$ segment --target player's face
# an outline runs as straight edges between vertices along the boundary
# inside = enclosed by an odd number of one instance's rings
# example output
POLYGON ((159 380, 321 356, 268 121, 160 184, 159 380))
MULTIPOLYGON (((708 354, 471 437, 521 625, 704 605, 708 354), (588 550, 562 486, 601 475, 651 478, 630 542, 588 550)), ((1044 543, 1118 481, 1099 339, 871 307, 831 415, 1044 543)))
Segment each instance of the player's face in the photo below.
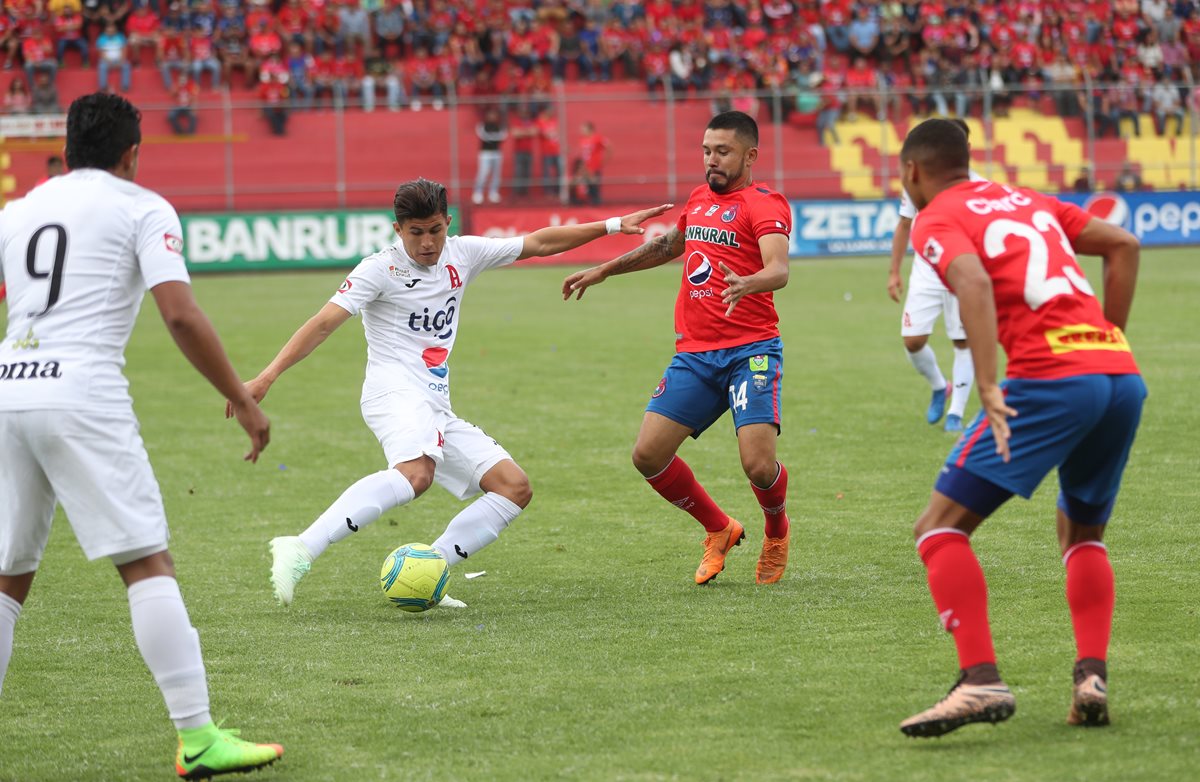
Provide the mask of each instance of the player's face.
POLYGON ((758 148, 749 146, 737 136, 735 131, 728 129, 706 129, 702 145, 706 180, 712 192, 721 193, 736 190, 748 183, 750 176, 750 169, 757 157, 758 148))
POLYGON ((405 250, 414 261, 421 265, 434 266, 440 257, 447 237, 451 218, 444 215, 435 215, 434 217, 407 220, 403 223, 394 223, 394 229, 400 237, 405 250))

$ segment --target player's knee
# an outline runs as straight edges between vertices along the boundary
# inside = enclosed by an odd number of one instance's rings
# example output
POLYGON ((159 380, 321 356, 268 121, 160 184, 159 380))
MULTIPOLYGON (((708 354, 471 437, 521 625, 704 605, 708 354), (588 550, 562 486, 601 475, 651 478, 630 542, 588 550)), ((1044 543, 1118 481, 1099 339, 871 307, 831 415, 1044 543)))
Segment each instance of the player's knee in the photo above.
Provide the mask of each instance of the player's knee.
POLYGON ((396 470, 406 478, 411 486, 415 496, 420 496, 430 488, 433 482, 434 470, 432 466, 426 466, 422 464, 404 463, 395 466, 396 470))
POLYGON ((907 336, 903 337, 903 342, 906 350, 910 353, 914 353, 918 352, 924 348, 928 340, 927 336, 922 335, 920 336, 907 336))
POLYGON ((778 462, 773 458, 756 458, 751 460, 743 460, 743 469, 748 479, 755 485, 761 488, 771 487, 778 475, 779 467, 778 462))
POLYGON ((522 509, 526 508, 530 504, 533 495, 531 486, 528 478, 523 471, 518 470, 516 474, 507 476, 500 485, 493 490, 522 509))
POLYGON ((649 478, 661 472, 666 466, 670 459, 663 460, 662 456, 639 444, 633 448, 631 456, 634 467, 645 477, 649 478))

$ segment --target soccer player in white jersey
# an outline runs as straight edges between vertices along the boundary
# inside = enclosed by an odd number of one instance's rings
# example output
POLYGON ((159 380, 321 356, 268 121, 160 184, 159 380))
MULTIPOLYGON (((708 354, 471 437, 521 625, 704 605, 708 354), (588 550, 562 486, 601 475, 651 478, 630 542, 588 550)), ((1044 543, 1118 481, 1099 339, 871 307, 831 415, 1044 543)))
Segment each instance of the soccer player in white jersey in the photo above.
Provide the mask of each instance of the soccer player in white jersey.
POLYGON ((98 93, 74 100, 67 117, 66 159, 72 173, 49 181, 0 211, 0 278, 9 288, 7 334, 0 346, 0 618, 0 686, 11 656, 15 625, 47 543, 56 503, 60 502, 88 559, 111 558, 127 586, 135 641, 160 690, 180 736, 175 769, 182 778, 194 779, 266 766, 283 755, 281 745, 248 743, 212 723, 202 651, 176 581, 161 496, 144 447, 123 372, 124 351, 147 287, 179 349, 216 389, 234 401, 233 411, 252 441, 247 459, 254 461, 269 440, 269 421, 239 381, 210 322, 194 301, 183 257, 180 222, 174 209, 159 195, 134 184, 141 138, 139 112, 117 95, 98 93))
MULTIPOLYGON (((927 264, 914 262, 910 273, 908 293, 904 301, 901 332, 908 359, 918 373, 929 382, 932 392, 925 420, 933 426, 946 414, 944 429, 948 432, 962 432, 962 421, 973 385, 974 367, 959 313, 958 299, 946 287, 927 264), (951 386, 941 372, 935 353, 927 342, 939 314, 943 315, 947 335, 953 342, 954 355, 951 386)), ((888 293, 894 301, 899 302, 903 287, 900 274, 902 260, 909 247, 913 220, 918 212, 907 192, 902 191, 899 212, 899 222, 894 233, 888 282, 888 293)), ((969 137, 969 130, 965 121, 953 118, 954 123, 969 137)), ((984 181, 977 174, 971 172, 972 181, 984 181)))
MULTIPOLYGON (((394 198, 395 229, 400 241, 361 261, 330 300, 290 338, 271 363, 245 386, 259 402, 283 372, 300 361, 354 314, 362 314, 369 354, 361 399, 362 415, 382 446, 389 467, 356 481, 299 536, 278 537, 269 542, 273 557, 271 578, 276 598, 285 606, 292 602, 296 585, 326 548, 374 522, 385 510, 411 502, 435 482, 461 500, 484 494, 452 518, 444 532, 432 545, 452 567, 492 543, 529 503, 532 496, 528 478, 503 447, 477 427, 457 417, 450 406, 451 372, 447 361, 454 344, 466 287, 482 272, 526 258, 558 254, 612 233, 642 234, 641 223, 668 211, 670 204, 599 222, 543 228, 525 236, 503 239, 446 235, 450 222, 445 186, 422 179, 400 184, 394 198)), ((447 597, 441 605, 461 607, 461 603, 447 597)))

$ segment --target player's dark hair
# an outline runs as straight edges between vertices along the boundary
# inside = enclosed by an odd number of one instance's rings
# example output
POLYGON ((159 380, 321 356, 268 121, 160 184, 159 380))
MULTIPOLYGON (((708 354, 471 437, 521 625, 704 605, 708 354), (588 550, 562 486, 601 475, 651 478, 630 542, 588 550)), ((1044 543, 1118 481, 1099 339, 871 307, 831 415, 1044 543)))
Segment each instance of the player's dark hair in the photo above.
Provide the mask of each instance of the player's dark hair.
POLYGON ((70 105, 67 117, 66 146, 66 163, 70 169, 91 168, 111 170, 118 165, 122 156, 133 146, 141 142, 140 111, 120 95, 98 92, 77 98, 70 105))
POLYGON ((746 113, 739 111, 727 111, 716 115, 709 122, 707 129, 714 130, 731 130, 751 147, 756 147, 759 142, 759 134, 757 122, 746 113))
POLYGON ((921 123, 909 133, 903 145, 900 155, 902 161, 913 161, 931 173, 940 174, 961 171, 964 175, 969 171, 970 161, 968 138, 954 121, 943 119, 930 119, 921 123))
POLYGON ((961 118, 951 118, 950 121, 959 127, 967 138, 970 139, 970 130, 966 121, 961 118))
POLYGON ((397 188, 394 198, 394 211, 396 222, 402 224, 409 219, 427 219, 437 215, 448 216, 448 202, 446 188, 441 184, 420 178, 402 184, 397 188))

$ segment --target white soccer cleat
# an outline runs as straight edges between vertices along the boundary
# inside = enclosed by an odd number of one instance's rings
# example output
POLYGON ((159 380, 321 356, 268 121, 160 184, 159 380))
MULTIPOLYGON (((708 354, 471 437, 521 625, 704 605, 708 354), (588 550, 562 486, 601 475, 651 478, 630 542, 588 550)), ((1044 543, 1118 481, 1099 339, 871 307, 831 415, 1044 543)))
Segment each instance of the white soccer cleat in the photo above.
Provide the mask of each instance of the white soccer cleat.
POLYGON ((273 559, 271 571, 271 581, 275 597, 281 605, 287 606, 292 603, 296 585, 303 576, 309 572, 313 559, 298 536, 286 536, 272 539, 269 544, 273 559))
POLYGON ((465 602, 455 599, 446 594, 436 606, 440 608, 465 608, 468 606, 465 602))

